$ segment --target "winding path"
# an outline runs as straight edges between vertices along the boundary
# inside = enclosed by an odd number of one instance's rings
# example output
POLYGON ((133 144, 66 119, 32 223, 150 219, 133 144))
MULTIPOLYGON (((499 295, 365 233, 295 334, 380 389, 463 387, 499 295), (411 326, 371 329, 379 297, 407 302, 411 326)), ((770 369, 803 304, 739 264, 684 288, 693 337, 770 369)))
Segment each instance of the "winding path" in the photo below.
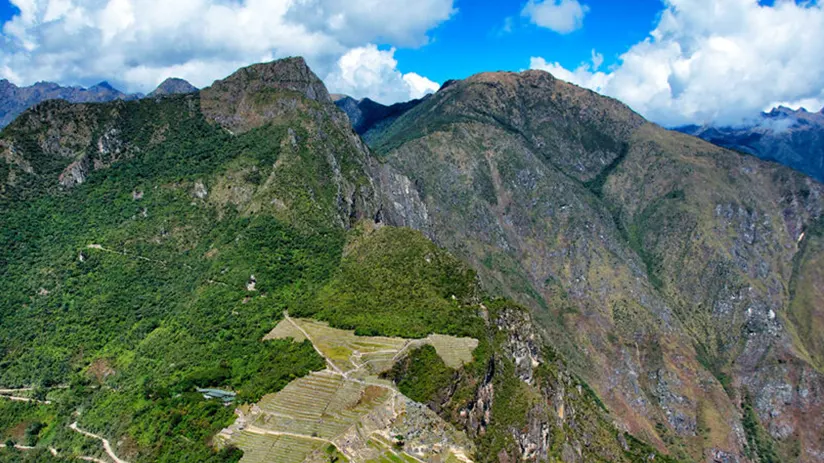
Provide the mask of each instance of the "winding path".
POLYGON ((73 430, 88 437, 95 439, 100 440, 103 444, 105 451, 109 457, 117 463, 129 463, 126 461, 121 459, 115 454, 109 441, 101 436, 83 430, 78 427, 78 424, 75 420, 69 427, 73 430))
MULTIPOLYGON (((36 448, 34 447, 17 444, 15 444, 14 447, 15 449, 22 450, 33 450, 36 448)), ((8 447, 4 444, 0 444, 0 448, 5 448, 8 447)))
POLYGON ((298 324, 289 316, 286 310, 283 314, 285 319, 297 329, 309 340, 313 347, 320 356, 324 358, 327 364, 328 368, 341 375, 347 378, 347 375, 330 360, 316 345, 314 341, 308 333, 298 324))

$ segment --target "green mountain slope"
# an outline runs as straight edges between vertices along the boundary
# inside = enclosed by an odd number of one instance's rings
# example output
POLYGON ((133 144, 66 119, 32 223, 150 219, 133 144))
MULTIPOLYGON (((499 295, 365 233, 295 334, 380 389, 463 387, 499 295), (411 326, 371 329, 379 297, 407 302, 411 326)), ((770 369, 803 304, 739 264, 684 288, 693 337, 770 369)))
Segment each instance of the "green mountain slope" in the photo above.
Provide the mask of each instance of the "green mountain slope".
POLYGON ((822 186, 800 174, 651 125, 620 103, 555 79, 545 72, 481 74, 449 85, 393 122, 372 145, 384 162, 380 170, 390 222, 415 227, 474 266, 486 288, 530 306, 547 337, 599 393, 624 427, 680 457, 701 461, 771 461, 752 440, 772 442, 782 461, 816 461, 822 450, 820 417, 824 380, 817 366, 819 339, 808 326, 817 324, 817 242, 803 235, 822 213, 822 186), (800 245, 811 250, 793 263, 800 245))
MULTIPOLYGON (((335 119, 337 111, 291 90, 280 90, 271 79, 271 88, 251 111, 268 111, 271 104, 288 104, 290 112, 277 121, 234 135, 207 120, 200 109, 214 93, 104 105, 70 105, 56 101, 43 105, 21 117, 2 136, 16 164, 9 165, 3 194, 2 299, 0 350, 0 383, 5 387, 71 385, 71 400, 81 409, 80 424, 100 434, 119 437, 121 452, 143 461, 223 461, 227 455, 214 453, 205 443, 233 419, 232 411, 194 395, 193 386, 227 387, 237 391, 241 400, 253 400, 324 364, 309 345, 259 341, 290 302, 300 299, 330 277, 340 258, 346 230, 370 201, 365 153, 357 147, 347 123, 335 119)), ((55 430, 56 443, 67 432, 55 430)))
MULTIPOLYGON (((309 340, 263 339, 288 313, 318 319, 361 334, 421 338, 433 333, 469 336, 479 341, 471 364, 455 369, 439 364, 425 350, 407 352, 389 378, 475 441, 477 461, 563 459, 567 461, 667 461, 667 457, 617 428, 597 397, 538 336, 527 311, 508 301, 487 299, 473 270, 416 231, 385 226, 379 166, 331 100, 322 84, 299 58, 245 68, 199 93, 130 102, 75 105, 49 101, 25 113, 0 134, 0 443, 34 448, 0 449, 0 461, 74 461, 78 456, 133 462, 232 462, 245 458, 240 450, 222 445, 216 435, 235 421, 234 407, 206 398, 196 388, 215 388, 237 394, 232 405, 249 405, 326 366, 309 340), (437 384, 415 370, 439 375, 437 384)), ((329 458, 349 458, 331 451, 329 458)))

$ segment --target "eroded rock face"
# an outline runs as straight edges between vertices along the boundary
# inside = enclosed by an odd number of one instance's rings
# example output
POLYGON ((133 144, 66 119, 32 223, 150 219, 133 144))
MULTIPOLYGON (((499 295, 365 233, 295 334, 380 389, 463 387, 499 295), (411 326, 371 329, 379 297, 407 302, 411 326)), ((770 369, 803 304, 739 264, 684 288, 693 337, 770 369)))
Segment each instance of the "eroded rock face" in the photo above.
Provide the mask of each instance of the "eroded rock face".
POLYGON ((657 452, 650 448, 633 448, 599 405, 596 398, 585 385, 569 373, 568 367, 543 345, 543 340, 527 310, 514 306, 503 307, 496 305, 489 313, 489 327, 493 337, 494 353, 480 377, 473 377, 468 373, 458 376, 454 385, 444 385, 444 392, 440 395, 442 402, 434 405, 442 415, 446 415, 479 444, 478 461, 492 462, 545 461, 583 462, 592 461, 634 461, 632 454, 654 459, 657 452), (472 390, 471 399, 461 403, 466 385, 472 390), (516 418, 511 415, 514 408, 518 410, 516 418), (504 439, 510 444, 500 445, 504 439))
POLYGON ((5 144, 9 146, 5 161, 21 170, 20 175, 47 176, 50 184, 68 188, 84 183, 92 171, 108 168, 113 164, 129 157, 135 152, 127 141, 123 131, 120 126, 126 107, 124 102, 114 103, 109 108, 79 104, 71 104, 61 100, 53 100, 39 105, 20 117, 7 132, 5 144))
POLYGON ((60 184, 65 187, 70 187, 84 183, 91 169, 91 163, 88 157, 84 156, 78 160, 70 164, 61 174, 58 179, 60 184))

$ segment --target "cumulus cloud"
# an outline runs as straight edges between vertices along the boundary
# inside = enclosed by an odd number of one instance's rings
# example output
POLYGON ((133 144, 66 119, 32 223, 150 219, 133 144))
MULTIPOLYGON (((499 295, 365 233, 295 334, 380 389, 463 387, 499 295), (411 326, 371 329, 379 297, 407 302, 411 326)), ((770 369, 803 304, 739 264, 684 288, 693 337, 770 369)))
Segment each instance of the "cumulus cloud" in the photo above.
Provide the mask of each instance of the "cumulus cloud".
POLYGON ((817 110, 824 101, 824 14, 822 6, 814 3, 779 0, 772 6, 761 5, 758 0, 666 0, 666 6, 657 25, 648 38, 630 48, 613 68, 605 72, 583 65, 571 71, 539 57, 531 58, 531 67, 548 70, 559 77, 622 100, 650 119, 666 125, 701 123, 735 124, 781 102, 786 106, 814 105, 817 110))
POLYGON ((552 74, 557 78, 599 92, 604 93, 611 76, 603 72, 597 71, 603 61, 602 55, 598 54, 593 50, 593 63, 583 63, 574 70, 570 71, 557 62, 547 62, 544 58, 538 57, 532 57, 530 60, 530 69, 538 69, 546 71, 552 74))
POLYGON ((355 98, 368 97, 373 100, 385 104, 419 98, 427 94, 438 90, 439 84, 415 73, 402 74, 397 68, 397 62, 394 58, 395 49, 381 50, 372 43, 364 47, 360 47, 350 50, 339 59, 335 69, 324 79, 331 92, 346 94, 355 98))
POLYGON ((295 55, 303 56, 321 77, 336 68, 339 58, 352 49, 380 41, 403 46, 420 46, 429 42, 428 31, 455 14, 454 0, 421 0, 411 3, 401 0, 363 0, 355 2, 339 0, 10 0, 21 12, 3 25, 0 37, 0 77, 25 86, 41 79, 67 84, 90 84, 105 78, 129 91, 149 91, 168 76, 182 77, 201 87, 227 75, 240 66, 295 55))
POLYGON ((561 34, 567 34, 579 29, 583 26, 584 17, 589 10, 589 7, 578 2, 578 0, 530 0, 522 11, 522 15, 529 18, 532 23, 538 26, 550 29, 561 34))
POLYGON ((371 41, 389 42, 399 46, 417 46, 425 44, 428 40, 427 32, 434 24, 448 19, 456 12, 452 1, 434 0, 416 0, 412 2, 400 0, 295 0, 286 18, 304 25, 311 31, 332 35, 339 36, 344 45, 355 46, 371 41))

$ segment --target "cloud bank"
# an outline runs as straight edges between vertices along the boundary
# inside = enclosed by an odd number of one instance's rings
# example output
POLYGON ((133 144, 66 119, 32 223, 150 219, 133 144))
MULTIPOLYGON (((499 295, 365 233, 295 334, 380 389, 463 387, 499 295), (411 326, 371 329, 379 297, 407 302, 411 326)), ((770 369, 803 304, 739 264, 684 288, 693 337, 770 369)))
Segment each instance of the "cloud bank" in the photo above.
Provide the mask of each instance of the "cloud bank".
POLYGON ((522 11, 522 15, 528 18, 535 25, 549 29, 562 34, 568 34, 583 27, 583 21, 586 14, 589 10, 588 6, 580 4, 577 0, 530 0, 522 11))
POLYGON ((424 77, 414 73, 403 74, 397 70, 397 62, 394 58, 394 49, 383 51, 379 50, 374 44, 350 50, 338 60, 336 68, 324 79, 327 86, 357 99, 368 97, 380 103, 386 104, 420 98, 426 94, 437 91, 440 85, 424 77))
POLYGON ((796 108, 802 105, 818 110, 824 103, 824 9, 817 3, 777 0, 773 6, 761 6, 757 0, 665 0, 666 7, 657 25, 646 40, 636 44, 621 56, 617 65, 606 71, 598 71, 599 66, 585 63, 572 71, 541 57, 531 57, 530 68, 548 70, 560 78, 620 99, 653 121, 670 126, 692 123, 736 124, 778 104, 796 108))
MULTIPOLYGON (((400 0, 129 0, 10 0, 21 12, 3 25, 0 41, 0 77, 21 85, 47 80, 68 84, 90 84, 105 78, 129 91, 149 91, 168 76, 183 77, 200 88, 244 65, 295 55, 304 56, 318 75, 344 75, 352 70, 339 67, 352 64, 343 58, 364 49, 378 51, 371 43, 391 43, 398 46, 417 47, 430 42, 428 32, 455 14, 454 0, 418 0, 412 3, 400 0)), ((431 83, 410 75, 395 79, 396 75, 384 66, 395 65, 390 52, 380 75, 391 79, 385 85, 398 87, 386 91, 400 96, 406 91, 406 97, 417 95, 431 83)), ((348 83, 342 76, 337 82, 348 83)))

